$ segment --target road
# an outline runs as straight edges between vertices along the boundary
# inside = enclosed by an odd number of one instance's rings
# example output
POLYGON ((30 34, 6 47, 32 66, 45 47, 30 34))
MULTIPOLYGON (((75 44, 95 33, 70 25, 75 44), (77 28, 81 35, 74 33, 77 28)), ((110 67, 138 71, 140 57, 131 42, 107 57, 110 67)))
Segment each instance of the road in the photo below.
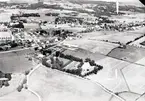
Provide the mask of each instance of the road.
MULTIPOLYGON (((33 72, 34 72, 39 68, 41 64, 38 64, 27 76, 27 87, 29 84, 29 78, 33 72)), ((34 91, 30 88, 28 86, 28 91, 32 92, 34 94, 38 97, 39 101, 43 101, 41 97, 38 93, 34 91)))

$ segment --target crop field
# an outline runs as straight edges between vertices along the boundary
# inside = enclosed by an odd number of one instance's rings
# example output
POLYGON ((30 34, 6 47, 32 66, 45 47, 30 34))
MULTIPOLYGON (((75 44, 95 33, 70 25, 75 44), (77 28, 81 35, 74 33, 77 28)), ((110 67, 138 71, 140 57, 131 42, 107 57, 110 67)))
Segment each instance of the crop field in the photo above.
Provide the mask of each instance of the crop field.
POLYGON ((88 78, 92 81, 101 83, 104 86, 110 90, 116 92, 128 91, 128 89, 123 77, 121 71, 119 70, 129 65, 129 63, 115 59, 108 57, 97 61, 95 61, 96 63, 103 66, 103 70, 100 71, 96 74, 90 75, 86 77, 88 78))
POLYGON ((143 66, 132 64, 128 66, 123 69, 122 71, 127 82, 130 90, 133 92, 135 92, 139 94, 143 94, 145 90, 145 79, 144 81, 145 73, 145 67, 143 66))
POLYGON ((66 41, 63 43, 72 44, 70 45, 75 45, 83 49, 90 51, 94 53, 97 53, 95 52, 100 53, 106 55, 113 49, 119 46, 120 45, 116 44, 100 41, 94 40, 89 39, 91 40, 85 39, 80 39, 78 40, 66 41))
POLYGON ((41 96, 43 101, 69 101, 90 101, 90 97, 91 99, 91 101, 97 101, 95 100, 101 101, 101 100, 105 101, 109 101, 109 100, 111 97, 111 95, 103 90, 102 88, 97 85, 93 83, 88 81, 89 80, 84 80, 80 78, 75 78, 77 77, 70 76, 62 72, 61 72, 46 68, 42 66, 31 75, 30 79, 29 86, 41 96))
POLYGON ((117 48, 111 51, 108 55, 108 56, 123 60, 131 62, 135 62, 145 57, 145 49, 132 46, 127 46, 126 49, 117 48))

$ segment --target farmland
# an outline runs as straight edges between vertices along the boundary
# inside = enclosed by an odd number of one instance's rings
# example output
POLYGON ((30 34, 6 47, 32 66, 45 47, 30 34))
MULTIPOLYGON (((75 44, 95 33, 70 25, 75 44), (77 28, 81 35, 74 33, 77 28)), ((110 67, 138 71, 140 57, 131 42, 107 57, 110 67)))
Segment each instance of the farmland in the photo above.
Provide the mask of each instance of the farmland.
POLYGON ((145 56, 145 52, 144 54, 145 49, 132 46, 127 46, 126 49, 118 48, 115 49, 111 51, 108 55, 108 56, 113 57, 118 59, 127 61, 131 62, 135 62, 141 59, 145 56))
POLYGON ((139 94, 143 94, 144 92, 145 87, 143 77, 144 79, 145 74, 144 76, 145 72, 145 67, 144 66, 134 65, 136 64, 132 64, 126 67, 122 70, 126 80, 127 80, 127 81, 130 91, 135 92, 139 94))
POLYGON ((98 52, 97 53, 101 52, 99 53, 106 55, 113 49, 119 46, 119 45, 111 43, 109 43, 101 41, 92 40, 90 39, 91 40, 87 39, 80 39, 80 40, 66 41, 63 43, 72 44, 70 45, 75 45, 81 48, 89 51, 94 53, 98 52))
POLYGON ((143 45, 145 42, 145 20, 144 7, 126 6, 121 5, 119 14, 116 13, 115 8, 115 3, 111 2, 100 2, 85 1, 93 3, 89 4, 70 3, 70 0, 66 2, 66 0, 52 0, 49 2, 39 0, 40 2, 33 4, 15 4, 10 6, 8 5, 4 8, 0 9, 0 15, 1 31, 6 31, 3 27, 12 33, 16 37, 16 41, 12 39, 10 43, 7 42, 7 37, 2 37, 1 39, 6 41, 5 44, 18 43, 18 46, 22 46, 21 49, 14 48, 14 50, 4 51, 0 52, 0 101, 20 101, 18 100, 27 101, 145 101, 145 48, 143 45), (23 25, 23 27, 19 28, 19 24, 23 25), (14 25, 18 24, 18 28, 14 25), (21 36, 24 37, 22 40, 21 36))
POLYGON ((108 57, 105 58, 97 61, 96 62, 96 63, 103 66, 105 68, 96 74, 95 74, 85 77, 95 82, 98 82, 105 86, 107 88, 111 90, 112 91, 117 92, 128 91, 128 89, 122 74, 120 70, 126 66, 130 65, 128 64, 130 63, 125 62, 115 59, 108 57))
POLYGON ((8 73, 18 73, 23 72, 34 67, 36 65, 32 63, 34 62, 28 60, 28 54, 33 53, 33 51, 28 49, 22 49, 24 50, 19 49, 21 50, 15 51, 4 53, 0 53, 0 67, 1 71, 8 73))
POLYGON ((61 72, 45 68, 46 67, 39 67, 39 69, 37 70, 31 75, 30 80, 29 86, 35 91, 40 94, 43 100, 45 101, 49 100, 58 101, 56 100, 63 101, 67 101, 68 99, 71 101, 82 101, 80 100, 86 101, 90 101, 90 96, 92 101, 101 100, 103 99, 103 101, 109 101, 109 98, 112 96, 106 92, 100 87, 95 84, 88 81, 89 80, 84 80, 80 78, 78 78, 64 74, 61 72), (46 86, 49 89, 45 89, 46 86), (37 74, 37 79, 36 77, 37 74))
POLYGON ((0 100, 3 101, 20 101, 21 98, 21 101, 38 101, 37 97, 30 92, 26 90, 21 91, 23 92, 17 92, 16 90, 14 91, 13 92, 6 95, 2 97, 0 97, 0 100))

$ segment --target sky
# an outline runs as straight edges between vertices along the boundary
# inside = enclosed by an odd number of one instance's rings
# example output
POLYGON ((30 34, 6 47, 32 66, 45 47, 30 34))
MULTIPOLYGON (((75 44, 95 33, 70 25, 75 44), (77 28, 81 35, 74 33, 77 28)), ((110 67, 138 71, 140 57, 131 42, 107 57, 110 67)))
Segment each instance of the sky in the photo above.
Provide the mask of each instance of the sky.
MULTIPOLYGON (((119 2, 139 2, 139 0, 118 0, 119 2)), ((93 0, 93 1, 116 1, 116 0, 93 0)), ((0 1, 10 1, 10 0, 0 0, 0 1)), ((31 1, 31 0, 22 0, 22 1, 31 1)), ((16 1, 19 1, 19 0, 16 0, 16 1)), ((21 0, 20 1, 21 1, 21 0)), ((33 0, 32 0, 33 1, 33 0)), ((34 0, 35 1, 35 0, 34 0)), ((36 0, 37 1, 37 0, 36 0)), ((46 0, 47 1, 47 0, 46 0)))

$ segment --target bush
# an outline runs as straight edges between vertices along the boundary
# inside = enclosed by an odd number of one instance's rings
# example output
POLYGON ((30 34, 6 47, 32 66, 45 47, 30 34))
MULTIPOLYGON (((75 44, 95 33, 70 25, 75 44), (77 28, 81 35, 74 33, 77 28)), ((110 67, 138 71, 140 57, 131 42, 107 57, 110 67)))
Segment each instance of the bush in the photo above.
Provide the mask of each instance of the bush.
POLYGON ((96 64, 94 60, 92 60, 89 62, 91 66, 96 66, 96 64))
POLYGON ((76 75, 81 76, 81 73, 82 69, 81 68, 79 69, 75 69, 77 70, 72 69, 74 70, 65 69, 62 71, 68 72, 66 73, 70 73, 76 75))
POLYGON ((98 67, 98 71, 103 69, 103 66, 99 65, 97 65, 98 67))
POLYGON ((62 53, 60 53, 60 57, 63 58, 65 58, 73 61, 82 62, 83 60, 81 58, 75 57, 71 55, 66 55, 62 53))
POLYGON ((23 85, 19 85, 17 89, 18 92, 22 92, 21 91, 23 87, 23 85))
POLYGON ((82 67, 84 63, 82 61, 77 67, 78 69, 82 67))
POLYGON ((56 51, 56 52, 55 56, 58 57, 60 56, 60 51, 56 51))
POLYGON ((30 72, 30 70, 26 70, 28 71, 25 71, 25 75, 28 75, 30 72))

